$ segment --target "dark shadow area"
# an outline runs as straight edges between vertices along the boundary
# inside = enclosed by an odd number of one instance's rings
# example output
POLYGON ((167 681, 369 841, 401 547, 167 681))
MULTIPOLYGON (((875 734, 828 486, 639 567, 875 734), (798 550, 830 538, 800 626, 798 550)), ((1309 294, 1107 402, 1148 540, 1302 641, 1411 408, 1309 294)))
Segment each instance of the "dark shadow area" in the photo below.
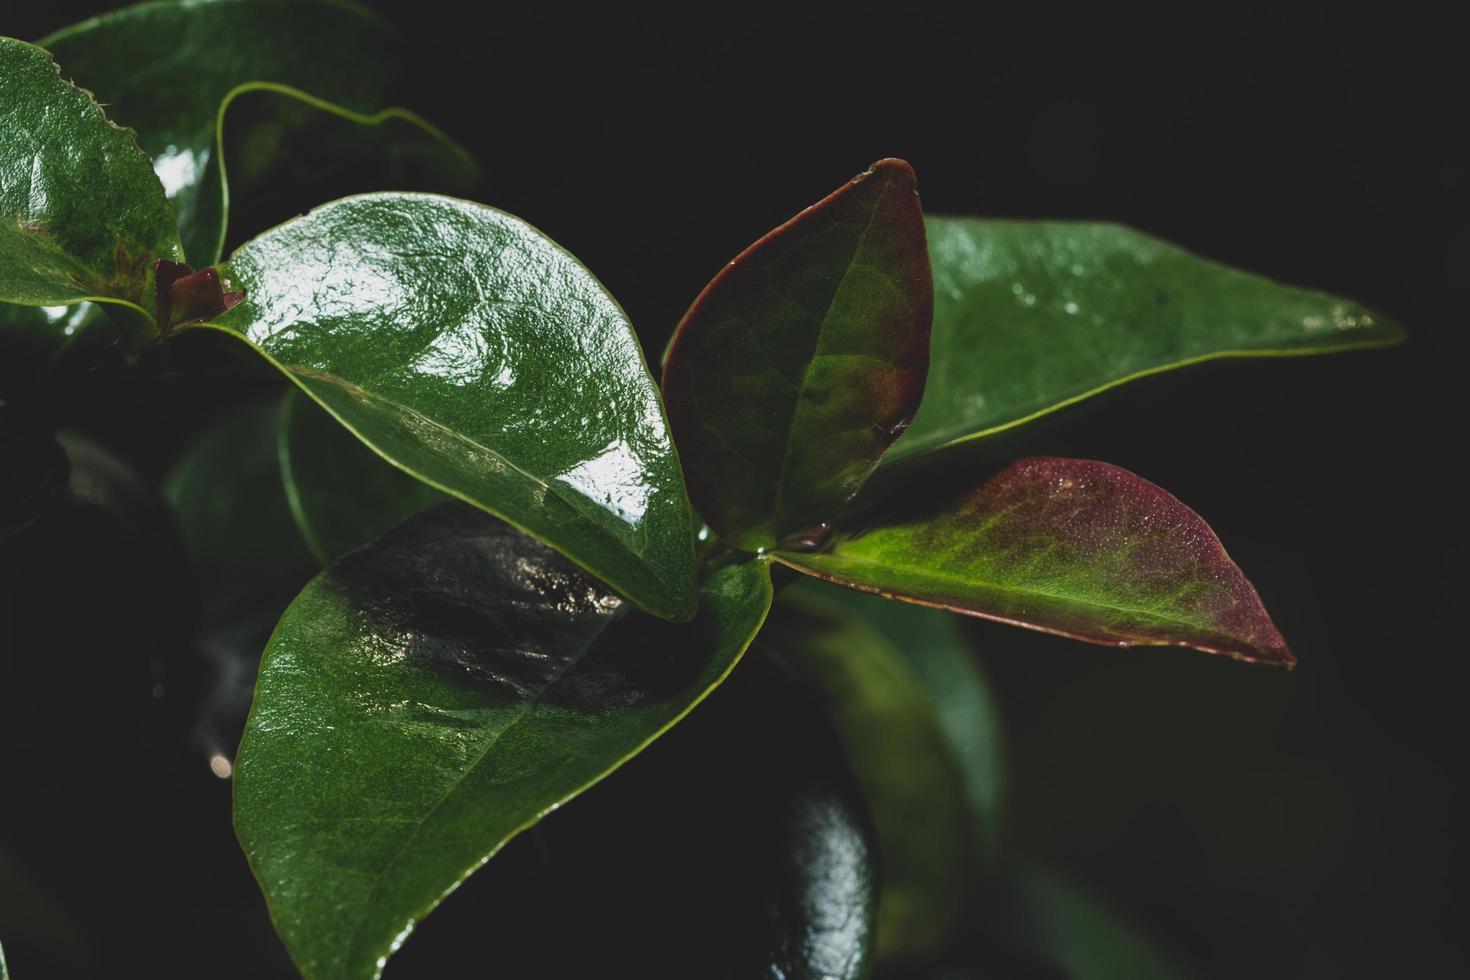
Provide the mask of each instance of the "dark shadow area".
POLYGON ((344 596, 377 633, 401 643, 407 660, 451 682, 467 684, 491 699, 500 691, 508 701, 535 700, 591 713, 685 696, 708 664, 717 642, 704 634, 717 627, 708 614, 686 624, 670 624, 635 609, 587 573, 539 541, 466 504, 451 502, 435 507, 395 527, 378 540, 346 555, 326 573, 326 584, 344 596))

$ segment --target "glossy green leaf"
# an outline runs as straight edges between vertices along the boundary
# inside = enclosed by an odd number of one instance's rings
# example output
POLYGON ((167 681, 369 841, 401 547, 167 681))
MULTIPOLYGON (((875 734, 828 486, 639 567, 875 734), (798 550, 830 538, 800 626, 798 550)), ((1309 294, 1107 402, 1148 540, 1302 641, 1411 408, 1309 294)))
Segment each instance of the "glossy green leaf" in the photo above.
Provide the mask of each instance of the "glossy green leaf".
POLYGON ((877 956, 884 962, 916 958, 939 950, 960 919, 969 880, 980 862, 959 759, 953 754, 935 706, 902 657, 881 633, 816 595, 786 592, 759 644, 776 652, 820 691, 828 715, 833 719, 875 822, 881 850, 882 894, 878 922, 877 956))
POLYGON ((802 571, 853 588, 1106 645, 1180 645, 1251 661, 1291 667, 1295 660, 1252 587, 1202 519, 1162 489, 1120 468, 1092 461, 1034 458, 1018 461, 980 485, 957 494, 940 493, 914 502, 906 511, 873 516, 843 532, 819 552, 777 552, 776 559, 802 571))
MULTIPOLYGON (((137 137, 176 206, 189 256, 199 266, 215 263, 226 240, 240 241, 334 196, 379 189, 461 192, 474 184, 478 170, 464 151, 411 112, 382 108, 398 87, 398 46, 378 18, 346 3, 269 0, 216 0, 207 3, 142 3, 60 31, 43 42, 64 64, 63 74, 99 94, 114 115, 138 129, 137 137), (165 78, 167 69, 188 84, 165 78)), ((40 388, 66 368, 84 370, 98 361, 115 342, 116 328, 89 303, 43 309, 0 304, 0 397, 15 398, 40 388)))
MULTIPOLYGON (((221 111, 219 150, 221 173, 227 175, 228 225, 223 242, 235 245, 330 199, 377 190, 422 191, 459 194, 470 189, 479 177, 478 167, 468 153, 415 114, 395 107, 364 115, 323 101, 293 89, 267 83, 256 83, 233 90, 221 111)), ((210 261, 218 261, 218 248, 210 261)))
POLYGON ((10 976, 5 960, 3 947, 0 947, 0 980, 8 980, 9 974, 10 976))
POLYGON ((486 959, 489 974, 508 977, 636 977, 643 980, 855 979, 869 974, 878 895, 877 846, 864 802, 831 725, 805 685, 772 659, 753 651, 726 682, 681 724, 609 778, 514 841, 423 925, 390 966, 388 975, 439 977, 463 974, 465 963, 486 959))
POLYGON ((384 458, 440 490, 474 504, 545 540, 644 608, 669 619, 687 619, 696 605, 692 517, 658 394, 625 314, 587 270, 540 232, 504 212, 460 200, 413 194, 377 194, 336 201, 247 243, 221 268, 246 300, 217 320, 218 327, 254 346, 304 391, 384 458))
MULTIPOLYGON (((460 189, 474 178, 473 163, 435 130, 402 110, 382 110, 369 117, 351 109, 378 110, 397 82, 397 44, 390 29, 374 16, 346 3, 223 0, 212 3, 150 3, 116 12, 59 32, 43 42, 66 62, 65 74, 101 94, 110 109, 143 129, 138 137, 179 206, 192 257, 214 261, 224 229, 225 160, 236 166, 233 196, 248 202, 247 217, 234 228, 258 230, 321 199, 324 186, 352 190, 382 187, 460 189), (347 106, 333 106, 288 85, 304 85, 347 106), (207 251, 196 246, 200 237, 210 241, 207 251)), ((90 305, 41 311, 0 307, 0 393, 10 396, 44 382, 61 356, 74 353, 80 335, 104 348, 112 339, 105 323, 83 313, 90 305)))
MULTIPOLYGON (((155 260, 182 258, 174 218, 161 186, 130 131, 114 126, 89 94, 63 80, 45 50, 8 38, 0 38, 0 302, 58 308, 89 300, 104 302, 131 329, 145 335, 152 331, 152 274, 155 260)), ((44 323, 44 329, 61 330, 55 323, 44 323)))
POLYGON ((684 715, 731 670, 765 617, 771 596, 767 566, 755 561, 714 570, 702 587, 699 616, 680 627, 634 612, 613 593, 534 540, 470 508, 451 503, 417 516, 367 547, 349 553, 305 589, 284 616, 266 652, 236 771, 236 827, 286 944, 307 978, 375 977, 414 924, 512 837, 629 759, 684 715))
POLYGON ((1349 300, 1281 284, 1208 261, 1140 232, 1112 224, 1004 221, 929 216, 926 223, 935 288, 931 368, 919 413, 887 458, 890 462, 935 448, 994 435, 1124 383, 1156 373, 1216 359, 1314 354, 1387 345, 1403 340, 1403 330, 1392 321, 1349 300))
POLYGON ((163 489, 174 511, 189 557, 197 597, 205 624, 217 624, 272 607, 279 612, 320 567, 302 539, 289 505, 278 453, 278 423, 282 402, 277 396, 230 414, 202 432, 169 472, 163 489))
POLYGON ((832 519, 835 511, 858 491, 879 459, 912 419, 924 387, 932 297, 921 210, 912 169, 901 160, 884 160, 747 248, 709 283, 680 323, 665 357, 663 387, 692 498, 699 513, 722 538, 753 552, 832 519))
POLYGON ((1003 824, 1007 783, 1004 728, 997 700, 972 643, 961 630, 962 621, 950 612, 900 602, 807 578, 784 589, 781 597, 814 602, 860 620, 865 627, 878 633, 934 707, 948 747, 959 764, 962 791, 967 801, 978 851, 987 858, 995 854, 1003 824))
MULTIPOLYGON (((384 109, 400 84, 399 40, 385 21, 355 4, 330 0, 213 0, 209 2, 163 2, 138 4, 64 29, 39 42, 54 54, 67 77, 97 94, 116 120, 135 129, 176 209, 186 251, 195 266, 213 265, 223 248, 227 194, 218 139, 229 100, 257 88, 290 89, 355 113, 374 113, 384 109)), ((329 166, 349 159, 356 146, 348 145, 323 160, 329 166)), ((330 106, 317 119, 331 126, 330 106)))
POLYGON ((386 462, 298 390, 288 392, 281 411, 278 439, 279 462, 287 498, 304 542, 323 566, 356 547, 375 539, 395 524, 445 499, 443 494, 386 462))

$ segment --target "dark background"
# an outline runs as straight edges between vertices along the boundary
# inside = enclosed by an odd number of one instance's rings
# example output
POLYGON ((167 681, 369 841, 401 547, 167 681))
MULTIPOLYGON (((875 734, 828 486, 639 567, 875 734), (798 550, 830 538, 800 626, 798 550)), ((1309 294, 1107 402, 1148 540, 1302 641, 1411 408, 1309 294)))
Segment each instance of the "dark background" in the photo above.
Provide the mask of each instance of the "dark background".
MULTIPOLYGON (((1075 414, 1026 449, 1114 461, 1169 489, 1208 519, 1261 592, 1302 664, 1290 674, 1177 651, 1114 652, 980 623, 971 628, 1008 720, 1012 765, 1010 846, 1069 874, 1210 977, 1375 977, 1446 974, 1465 967, 1462 835, 1466 817, 1459 675, 1467 537, 1459 402, 1467 377, 1461 272, 1469 257, 1464 56, 1447 24, 1408 22, 1401 7, 1354 17, 1334 4, 1292 13, 1221 4, 1170 17, 965 5, 959 13, 910 5, 801 11, 722 5, 682 13, 521 5, 474 10, 448 0, 377 1, 419 51, 410 105, 464 143, 488 169, 484 200, 530 220, 581 258, 625 306, 654 356, 701 285, 744 245, 884 155, 910 160, 929 212, 1120 220, 1235 266, 1361 299, 1406 323, 1412 341, 1394 350, 1215 367, 1147 381, 1075 414)), ((0 32, 33 38, 111 4, 6 5, 0 32)))

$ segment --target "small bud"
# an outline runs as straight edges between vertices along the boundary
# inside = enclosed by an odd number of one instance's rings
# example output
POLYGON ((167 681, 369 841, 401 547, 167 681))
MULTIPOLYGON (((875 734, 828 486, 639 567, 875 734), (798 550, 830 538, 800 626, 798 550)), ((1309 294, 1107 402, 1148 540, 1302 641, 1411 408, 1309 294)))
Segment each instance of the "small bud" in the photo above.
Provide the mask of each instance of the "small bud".
POLYGON ((158 320, 165 331, 181 324, 201 320, 229 310, 244 299, 244 291, 224 293, 218 271, 212 266, 191 273, 188 265, 161 259, 155 264, 155 290, 158 320))

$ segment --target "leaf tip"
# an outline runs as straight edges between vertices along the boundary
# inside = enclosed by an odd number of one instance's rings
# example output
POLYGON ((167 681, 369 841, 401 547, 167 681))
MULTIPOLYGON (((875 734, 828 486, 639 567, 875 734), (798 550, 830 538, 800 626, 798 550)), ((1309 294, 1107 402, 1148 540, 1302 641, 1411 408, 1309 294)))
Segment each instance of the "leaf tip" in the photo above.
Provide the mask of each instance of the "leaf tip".
POLYGON ((917 190, 917 178, 912 165, 902 158, 888 157, 876 161, 862 174, 855 179, 859 180, 876 175, 906 185, 908 189, 917 190))
POLYGON ((1255 648, 1247 655, 1240 656, 1238 659, 1267 666, 1282 668, 1287 671, 1293 671, 1297 665, 1297 659, 1282 637, 1277 633, 1274 641, 1270 646, 1255 648))

